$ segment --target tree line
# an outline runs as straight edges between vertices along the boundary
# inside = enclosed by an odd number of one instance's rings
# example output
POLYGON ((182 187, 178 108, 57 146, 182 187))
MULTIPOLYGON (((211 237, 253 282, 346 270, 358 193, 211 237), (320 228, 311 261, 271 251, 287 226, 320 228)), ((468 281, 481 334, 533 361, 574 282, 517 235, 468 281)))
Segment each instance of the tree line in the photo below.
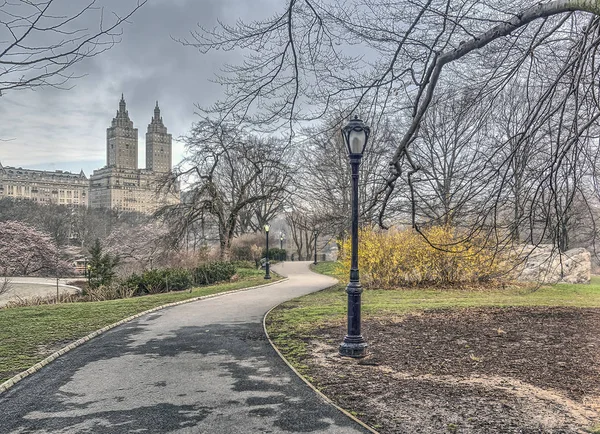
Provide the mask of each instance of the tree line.
MULTIPOLYGON (((598 174, 600 100, 598 94, 600 27, 600 0, 555 0, 540 4, 529 1, 447 0, 383 1, 315 2, 311 0, 289 0, 273 15, 261 21, 221 25, 214 29, 198 29, 179 42, 202 52, 245 49, 242 63, 229 66, 216 80, 223 84, 224 96, 211 107, 198 107, 199 119, 185 138, 187 156, 161 188, 170 188, 178 180, 184 188, 182 204, 161 209, 154 217, 165 226, 165 238, 173 249, 199 251, 216 242, 221 258, 229 258, 234 238, 259 231, 265 223, 283 215, 295 249, 306 257, 310 253, 316 233, 343 241, 349 217, 349 171, 339 129, 350 115, 358 112, 374 130, 361 169, 361 222, 382 227, 409 226, 420 232, 432 225, 455 225, 467 239, 476 235, 492 244, 549 242, 566 251, 570 246, 594 243, 600 192, 598 174)), ((85 245, 93 238, 96 225, 71 223, 86 220, 48 210, 46 221, 36 221, 59 245, 76 232, 85 245)), ((117 27, 107 27, 83 42, 99 54, 117 27)), ((41 19, 54 19, 44 8, 53 4, 47 0, 35 14, 41 19)), ((102 237, 107 238, 118 229, 103 223, 102 237)), ((35 85, 48 85, 44 77, 32 78, 35 85)), ((29 71, 27 62, 17 62, 19 69, 29 71)), ((60 79, 61 69, 47 76, 60 79)), ((115 21, 116 26, 125 22, 128 15, 115 21)), ((115 221, 108 213, 102 221, 115 221)), ((131 14, 145 2, 132 6, 131 14)))

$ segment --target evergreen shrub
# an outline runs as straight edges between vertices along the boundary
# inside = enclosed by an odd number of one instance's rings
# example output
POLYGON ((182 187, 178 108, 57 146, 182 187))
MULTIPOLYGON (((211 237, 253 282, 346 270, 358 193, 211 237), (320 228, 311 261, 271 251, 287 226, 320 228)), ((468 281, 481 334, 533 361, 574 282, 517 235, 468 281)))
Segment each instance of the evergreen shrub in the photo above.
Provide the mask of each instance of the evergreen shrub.
POLYGON ((217 282, 230 280, 236 273, 236 268, 234 264, 230 262, 219 261, 215 262, 210 262, 202 264, 193 270, 193 276, 195 285, 205 285, 215 283, 217 282))
POLYGON ((193 281, 192 274, 189 270, 182 268, 172 268, 167 270, 167 275, 168 289, 171 291, 185 290, 193 286, 193 281))
POLYGON ((163 293, 163 292, 183 290, 189 289, 193 284, 192 275, 190 271, 182 268, 174 268, 170 269, 153 269, 145 271, 141 275, 133 274, 123 281, 123 285, 136 288, 135 294, 138 295, 163 293))
MULTIPOLYGON (((287 252, 286 249, 274 248, 270 248, 269 251, 269 260, 272 261, 281 261, 286 259, 287 252)), ((266 257, 266 249, 263 249, 262 253, 262 257, 266 257)))

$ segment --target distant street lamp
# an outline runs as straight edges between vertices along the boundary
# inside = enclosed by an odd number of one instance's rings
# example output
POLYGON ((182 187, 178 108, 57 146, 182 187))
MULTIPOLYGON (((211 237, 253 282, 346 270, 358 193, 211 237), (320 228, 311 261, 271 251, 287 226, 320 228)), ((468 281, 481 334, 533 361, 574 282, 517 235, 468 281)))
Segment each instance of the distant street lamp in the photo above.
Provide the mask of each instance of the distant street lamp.
POLYGON ((270 228, 268 224, 264 224, 264 228, 266 235, 266 257, 265 270, 265 274, 264 279, 271 279, 270 273, 269 252, 269 230, 270 228))
POLYGON ((315 229, 314 231, 314 265, 317 265, 317 243, 318 233, 315 229))
POLYGON ((370 128, 363 123, 356 115, 347 125, 342 128, 342 135, 348 150, 352 174, 352 211, 351 234, 351 258, 350 281, 346 289, 348 296, 348 332, 339 348, 340 355, 349 357, 360 358, 366 355, 367 344, 361 334, 361 295, 363 290, 360 284, 358 265, 358 220, 359 200, 358 195, 359 167, 370 133, 370 128))
POLYGON ((285 260, 283 252, 283 242, 285 239, 285 234, 282 230, 280 233, 280 253, 282 260, 285 260))
POLYGON ((88 261, 87 257, 84 257, 84 277, 88 278, 87 277, 88 273, 88 261))

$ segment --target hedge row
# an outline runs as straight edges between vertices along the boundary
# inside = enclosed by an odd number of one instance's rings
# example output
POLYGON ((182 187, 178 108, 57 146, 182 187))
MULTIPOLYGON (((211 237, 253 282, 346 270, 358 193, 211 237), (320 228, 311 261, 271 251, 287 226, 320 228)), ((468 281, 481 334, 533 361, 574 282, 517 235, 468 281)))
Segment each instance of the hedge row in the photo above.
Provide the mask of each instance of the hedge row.
POLYGON ((120 284, 131 289, 134 295, 154 294, 171 291, 185 290, 195 286, 206 285, 229 280, 236 274, 236 266, 229 262, 214 262, 203 264, 191 270, 181 268, 161 269, 156 269, 148 270, 141 274, 132 274, 120 284))
MULTIPOLYGON (((272 260, 285 260, 286 258, 287 253, 286 249, 274 248, 270 248, 269 251, 269 259, 272 260)), ((266 257, 266 249, 263 249, 262 253, 262 257, 266 257)))

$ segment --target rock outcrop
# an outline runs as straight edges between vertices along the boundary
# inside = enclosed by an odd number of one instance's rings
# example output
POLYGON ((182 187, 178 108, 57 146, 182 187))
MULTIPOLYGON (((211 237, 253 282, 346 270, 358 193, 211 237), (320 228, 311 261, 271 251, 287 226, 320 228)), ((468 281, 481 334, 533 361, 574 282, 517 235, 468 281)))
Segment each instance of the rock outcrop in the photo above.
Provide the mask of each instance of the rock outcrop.
POLYGON ((572 249, 560 254, 558 250, 551 245, 540 245, 536 247, 527 245, 522 249, 521 256, 526 258, 517 278, 522 281, 530 281, 542 283, 589 283, 591 272, 591 253, 584 248, 578 248, 572 249))

